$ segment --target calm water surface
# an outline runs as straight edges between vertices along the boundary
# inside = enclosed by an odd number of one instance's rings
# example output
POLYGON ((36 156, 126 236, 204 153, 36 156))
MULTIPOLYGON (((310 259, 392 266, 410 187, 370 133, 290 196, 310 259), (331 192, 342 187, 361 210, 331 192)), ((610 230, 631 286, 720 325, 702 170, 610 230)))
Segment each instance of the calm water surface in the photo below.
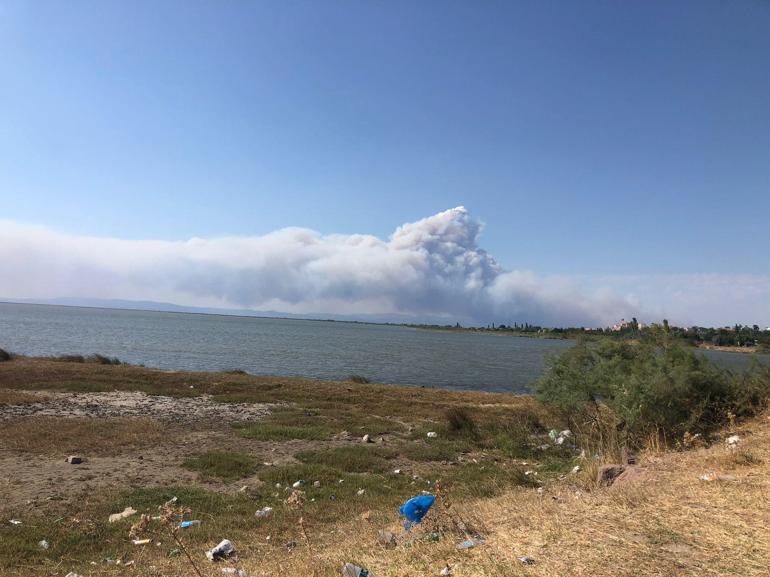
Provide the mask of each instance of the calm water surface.
MULTIPOLYGON (((524 338, 494 335, 428 331, 404 327, 333 322, 260 318, 0 303, 0 347, 17 353, 37 356, 99 353, 117 357, 126 362, 167 369, 214 371, 238 368, 256 374, 312 377, 337 380, 358 373, 376 382, 491 391, 524 391, 542 372, 546 356, 572 346, 570 341, 524 338)), ((711 352, 709 356, 737 368, 748 365, 749 355, 711 352)))

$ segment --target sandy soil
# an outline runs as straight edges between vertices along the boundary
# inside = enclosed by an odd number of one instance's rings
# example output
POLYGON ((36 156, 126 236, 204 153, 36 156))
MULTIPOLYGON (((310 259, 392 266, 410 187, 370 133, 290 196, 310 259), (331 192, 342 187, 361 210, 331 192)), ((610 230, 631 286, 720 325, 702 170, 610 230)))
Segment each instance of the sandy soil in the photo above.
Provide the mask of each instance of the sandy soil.
POLYGON ((41 398, 40 402, 0 406, 0 420, 34 416, 75 417, 142 417, 177 423, 238 422, 258 420, 270 413, 270 404, 258 404, 220 403, 212 401, 209 395, 190 397, 149 396, 141 392, 119 392, 74 393, 22 391, 26 394, 37 395, 41 398))

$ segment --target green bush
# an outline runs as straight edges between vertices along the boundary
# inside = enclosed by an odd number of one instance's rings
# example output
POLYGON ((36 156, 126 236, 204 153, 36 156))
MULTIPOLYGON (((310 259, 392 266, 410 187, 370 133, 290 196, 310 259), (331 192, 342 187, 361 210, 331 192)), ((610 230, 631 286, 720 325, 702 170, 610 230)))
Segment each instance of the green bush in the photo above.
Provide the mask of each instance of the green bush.
POLYGON ((665 436, 678 437, 686 431, 704 433, 725 423, 730 415, 750 415, 766 406, 770 388, 769 369, 757 363, 751 371, 737 376, 715 367, 703 357, 672 343, 663 334, 638 342, 604 341, 594 345, 584 341, 550 361, 548 371, 535 385, 540 400, 559 406, 575 423, 588 412, 596 415, 600 406, 607 406, 617 418, 617 426, 631 444, 637 444, 651 433, 661 433, 665 436))

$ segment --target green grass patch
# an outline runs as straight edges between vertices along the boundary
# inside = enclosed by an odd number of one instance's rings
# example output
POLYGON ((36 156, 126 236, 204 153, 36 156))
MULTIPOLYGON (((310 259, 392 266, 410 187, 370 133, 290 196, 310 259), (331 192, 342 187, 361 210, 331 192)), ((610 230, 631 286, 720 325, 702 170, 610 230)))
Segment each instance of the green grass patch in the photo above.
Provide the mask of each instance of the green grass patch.
POLYGON ((303 463, 325 465, 344 472, 363 473, 379 473, 388 471, 390 467, 390 459, 395 458, 397 454, 394 450, 361 444, 321 450, 308 450, 298 453, 294 456, 303 463))
POLYGON ((206 478, 215 478, 221 481, 227 482, 246 477, 255 473, 258 467, 257 462, 252 456, 240 453, 220 451, 212 451, 188 459, 182 463, 183 467, 200 473, 206 478))
POLYGON ((240 435, 246 438, 265 441, 281 441, 298 439, 309 440, 319 440, 328 439, 332 433, 328 428, 321 426, 298 426, 277 424, 268 422, 259 422, 246 424, 238 425, 237 430, 240 435))

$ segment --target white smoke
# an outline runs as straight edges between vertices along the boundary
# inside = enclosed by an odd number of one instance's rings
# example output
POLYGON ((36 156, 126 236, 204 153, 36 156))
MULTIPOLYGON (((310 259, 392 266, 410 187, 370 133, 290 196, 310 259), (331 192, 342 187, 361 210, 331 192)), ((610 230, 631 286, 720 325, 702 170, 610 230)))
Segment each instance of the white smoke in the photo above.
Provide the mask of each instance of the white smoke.
POLYGON ((477 244, 482 225, 461 206, 398 228, 387 241, 370 235, 324 235, 308 229, 287 228, 259 237, 192 238, 186 241, 142 241, 76 236, 59 233, 43 228, 0 221, 0 297, 43 299, 66 297, 164 301, 190 306, 242 308, 288 312, 357 315, 398 315, 478 323, 523 321, 548 325, 602 325, 639 315, 640 307, 636 297, 625 296, 601 286, 589 291, 574 278, 537 275, 529 271, 506 271, 477 244))

